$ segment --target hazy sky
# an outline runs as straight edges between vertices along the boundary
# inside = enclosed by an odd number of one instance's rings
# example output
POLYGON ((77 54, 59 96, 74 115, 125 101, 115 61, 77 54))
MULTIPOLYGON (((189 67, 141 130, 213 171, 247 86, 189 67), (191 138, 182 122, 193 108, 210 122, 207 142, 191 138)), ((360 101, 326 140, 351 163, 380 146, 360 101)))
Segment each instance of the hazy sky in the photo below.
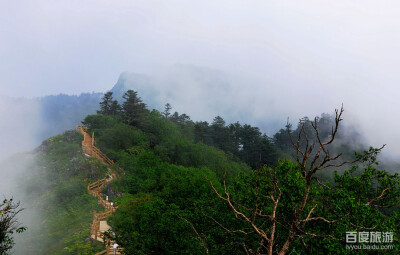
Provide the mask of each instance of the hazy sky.
MULTIPOLYGON (((259 119, 271 116, 302 116, 330 112, 343 102, 347 111, 345 117, 361 127, 374 144, 387 143, 390 138, 400 139, 396 129, 400 123, 396 118, 400 110, 398 100, 400 92, 400 1, 265 1, 247 1, 225 0, 216 1, 162 0, 158 1, 112 0, 80 0, 58 1, 54 0, 10 1, 0 0, 0 94, 11 96, 37 96, 60 93, 74 93, 109 90, 116 81, 121 72, 155 73, 177 63, 190 64, 221 70, 231 75, 233 87, 228 95, 259 119), (238 102, 238 95, 243 96, 243 100, 238 102)), ((201 102, 196 102, 197 108, 201 108, 201 102)))
MULTIPOLYGON (((398 161, 400 152, 400 102, 400 1, 338 0, 289 0, 283 1, 257 0, 22 0, 0 0, 0 160, 18 151, 31 149, 37 145, 35 130, 47 123, 40 123, 40 107, 34 102, 22 101, 15 109, 3 96, 18 97, 35 97, 58 93, 77 94, 84 92, 103 92, 112 88, 123 71, 148 74, 170 82, 154 84, 150 91, 158 91, 158 99, 170 102, 176 111, 188 113, 195 121, 201 119, 209 121, 218 114, 259 125, 271 135, 278 125, 271 127, 271 119, 282 126, 288 117, 294 122, 306 115, 310 117, 326 112, 330 113, 343 103, 345 107, 344 121, 349 125, 355 125, 367 138, 366 143, 377 147, 387 142, 386 151, 398 161), (211 89, 190 77, 181 77, 172 67, 176 64, 186 64, 218 70, 224 73, 227 80, 226 86, 211 89)), ((20 173, 4 167, 0 171, 0 188, 6 189, 16 183, 8 180, 3 176, 13 177, 20 173)), ((26 170, 32 171, 30 162, 26 170)))

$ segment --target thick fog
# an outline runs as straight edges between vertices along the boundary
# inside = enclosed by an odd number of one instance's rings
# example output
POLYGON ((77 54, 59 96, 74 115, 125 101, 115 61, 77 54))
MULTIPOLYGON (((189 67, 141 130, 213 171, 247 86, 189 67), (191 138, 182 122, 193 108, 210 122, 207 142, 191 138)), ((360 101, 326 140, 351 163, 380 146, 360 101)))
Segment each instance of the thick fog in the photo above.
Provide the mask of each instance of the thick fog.
POLYGON ((31 100, 19 99, 12 99, 1 96, 0 105, 0 154, 0 195, 0 199, 13 197, 15 200, 24 202, 25 194, 20 185, 19 181, 25 177, 29 171, 33 170, 35 162, 33 155, 21 153, 33 149, 38 145, 37 132, 40 125, 39 108, 37 102, 31 100))
MULTIPOLYGON (((33 150, 47 134, 44 130, 51 116, 59 116, 58 108, 45 108, 32 98, 62 93, 78 95, 83 92, 104 92, 110 90, 123 72, 124 84, 138 91, 146 103, 160 110, 168 101, 176 112, 188 114, 194 120, 210 121, 219 114, 228 122, 238 121, 261 127, 262 131, 271 136, 286 124, 287 118, 294 124, 303 116, 313 117, 322 113, 331 113, 344 103, 344 124, 359 130, 365 138, 364 144, 378 147, 387 143, 386 154, 397 159, 400 152, 400 138, 398 114, 400 110, 398 99, 400 95, 400 49, 400 1, 266 1, 224 0, 220 1, 156 0, 110 0, 66 1, 38 0, 0 1, 0 162, 14 155, 0 170, 0 195, 11 196, 22 201, 26 208, 23 222, 29 226, 37 216, 19 187, 19 176, 33 175, 35 160, 31 153, 22 163, 15 153, 33 150)), ((64 126, 68 129, 79 123, 77 116, 85 116, 86 112, 72 112, 64 126)), ((100 95, 94 95, 91 102, 95 102, 100 95)), ((90 113, 96 110, 85 105, 90 113)), ((65 127, 52 124, 60 130, 65 127)))
POLYGON ((40 0, 3 2, 0 12, 0 94, 17 97, 21 96, 30 97, 61 93, 77 94, 82 92, 101 91, 109 90, 121 72, 125 71, 159 76, 178 87, 156 83, 156 90, 163 92, 163 97, 179 110, 198 118, 210 118, 217 114, 229 114, 250 119, 255 123, 274 123, 264 128, 271 133, 289 116, 293 120, 306 115, 311 116, 330 111, 344 103, 346 109, 345 120, 359 126, 373 145, 388 143, 387 149, 396 154, 400 152, 400 147, 395 143, 400 137, 396 129, 399 123, 395 117, 400 108, 398 102, 400 78, 397 70, 400 60, 398 46, 400 42, 400 5, 398 1, 301 1, 177 1, 61 1, 40 0), (177 64, 192 65, 222 71, 229 81, 213 88, 194 82, 192 77, 178 77, 169 69, 177 64))
MULTIPOLYGON (((302 116, 313 116, 332 111, 343 103, 346 111, 344 116, 345 124, 356 126, 366 137, 366 143, 375 146, 387 143, 386 151, 395 156, 400 152, 397 114, 400 110, 398 101, 400 78, 397 70, 400 65, 400 7, 399 1, 344 1, 278 1, 152 1, 61 1, 40 0, 36 1, 4 1, 0 10, 0 95, 17 98, 24 97, 29 98, 59 93, 76 94, 94 91, 103 92, 111 89, 120 74, 124 71, 148 75, 151 82, 143 86, 132 81, 133 87, 160 107, 167 102, 171 103, 176 111, 190 115, 192 119, 211 121, 214 116, 221 115, 229 121, 240 121, 259 126, 270 135, 284 125, 288 116, 294 124, 302 116)), ((7 97, 1 97, 0 108, 1 160, 19 151, 26 151, 39 144, 36 131, 43 123, 36 118, 42 114, 35 102, 22 99, 17 107, 10 107, 7 97)))
POLYGON ((21 99, 13 99, 5 97, 0 97, 0 139, 1 143, 0 150, 0 161, 12 155, 17 152, 21 152, 30 150, 37 146, 40 141, 37 138, 38 126, 45 124, 40 122, 40 111, 38 102, 31 100, 21 99))
MULTIPOLYGON (((25 209, 17 216, 29 230, 17 238, 24 238, 33 234, 30 229, 33 224, 39 217, 37 213, 29 199, 25 189, 26 182, 36 171, 36 162, 34 154, 27 152, 32 150, 40 143, 37 132, 44 123, 40 123, 40 108, 38 102, 33 100, 19 99, 13 99, 5 97, 0 97, 0 164, 0 199, 11 198, 21 203, 20 207, 25 209)), ((14 248, 19 249, 22 245, 21 239, 18 239, 18 245, 14 248)), ((23 254, 18 251, 17 254, 23 254)))

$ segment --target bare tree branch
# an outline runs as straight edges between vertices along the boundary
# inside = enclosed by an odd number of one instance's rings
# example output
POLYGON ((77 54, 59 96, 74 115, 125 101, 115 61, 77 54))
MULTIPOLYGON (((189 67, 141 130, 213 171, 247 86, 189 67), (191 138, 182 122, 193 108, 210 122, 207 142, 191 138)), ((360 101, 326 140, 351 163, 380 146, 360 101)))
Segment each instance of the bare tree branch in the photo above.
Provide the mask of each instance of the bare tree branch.
MULTIPOLYGON (((291 125, 287 122, 286 129, 292 145, 296 152, 296 163, 300 169, 301 175, 305 183, 301 184, 302 190, 298 195, 299 199, 294 202, 291 217, 279 217, 280 210, 278 208, 282 195, 282 191, 277 176, 277 169, 267 168, 266 170, 267 188, 262 188, 258 178, 258 171, 256 175, 254 204, 245 206, 233 201, 224 180, 223 185, 224 193, 218 191, 211 181, 207 179, 217 196, 228 204, 236 218, 248 224, 247 229, 254 230, 250 232, 239 230, 232 231, 223 226, 210 216, 207 216, 223 229, 229 233, 255 234, 262 238, 255 253, 243 243, 244 248, 247 254, 259 254, 264 247, 269 255, 276 254, 283 255, 287 254, 292 244, 296 238, 300 238, 304 245, 307 246, 304 240, 305 236, 312 238, 329 238, 337 240, 343 240, 331 235, 329 231, 325 234, 319 234, 306 231, 305 225, 309 222, 319 222, 329 224, 334 224, 350 216, 350 213, 330 219, 317 215, 317 203, 312 205, 315 193, 311 193, 314 181, 318 183, 318 188, 336 191, 342 187, 338 186, 331 186, 323 183, 315 176, 316 172, 331 167, 340 167, 368 160, 375 160, 375 156, 385 145, 378 149, 372 149, 353 160, 339 161, 343 153, 330 155, 329 147, 337 136, 344 109, 342 104, 340 110, 336 109, 334 121, 330 134, 326 139, 320 135, 319 122, 317 116, 311 123, 313 136, 307 133, 308 125, 308 120, 300 120, 296 135, 291 130, 291 125), (283 246, 278 248, 275 243, 278 235, 277 224, 286 230, 285 235, 286 240, 283 240, 283 246)), ((391 207, 387 205, 376 205, 376 201, 384 201, 392 187, 382 189, 380 194, 366 202, 361 202, 368 206, 381 207, 391 207)), ((376 229, 358 226, 352 223, 350 224, 359 229, 376 229)), ((344 196, 350 197, 345 191, 344 196)))
POLYGON ((374 202, 374 201, 382 199, 385 192, 393 188, 391 187, 385 189, 381 192, 380 196, 377 197, 372 199, 365 204, 369 206, 374 202))
POLYGON ((207 179, 212 187, 217 196, 224 200, 228 202, 229 206, 230 206, 234 213, 236 218, 240 217, 241 218, 250 224, 256 233, 258 234, 268 242, 270 242, 270 239, 268 238, 266 233, 262 229, 258 228, 254 222, 243 213, 237 210, 236 208, 232 203, 230 199, 230 195, 228 191, 227 190, 226 183, 224 180, 223 187, 224 185, 224 190, 226 197, 221 196, 214 186, 212 182, 212 181, 207 179))
POLYGON ((377 226, 375 226, 371 228, 360 226, 354 224, 350 222, 350 224, 358 229, 372 230, 376 229, 377 226))
POLYGON ((209 254, 209 252, 207 246, 206 238, 205 236, 202 238, 192 223, 188 220, 178 215, 176 216, 181 219, 190 225, 192 229, 195 233, 197 235, 197 239, 201 242, 200 243, 204 250, 207 255, 209 254))

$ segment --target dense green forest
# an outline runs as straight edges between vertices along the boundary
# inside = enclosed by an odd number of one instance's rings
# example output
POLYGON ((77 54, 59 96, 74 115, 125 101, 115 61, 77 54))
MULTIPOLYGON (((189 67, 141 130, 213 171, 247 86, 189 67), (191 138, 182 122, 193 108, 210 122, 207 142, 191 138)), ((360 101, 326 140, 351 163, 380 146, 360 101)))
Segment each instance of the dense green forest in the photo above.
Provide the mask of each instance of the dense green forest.
POLYGON ((27 215, 20 220, 21 225, 28 226, 27 231, 17 236, 15 254, 91 254, 102 249, 100 244, 84 242, 89 237, 89 227, 92 220, 92 211, 103 209, 97 203, 97 199, 87 193, 87 183, 102 178, 106 175, 106 168, 96 160, 83 157, 80 146, 82 139, 81 135, 73 131, 68 131, 62 134, 52 137, 45 141, 36 149, 32 153, 16 155, 3 165, 6 169, 12 169, 24 173, 19 176, 15 189, 26 194, 21 205, 27 215), (30 223, 23 221, 29 218, 30 223))
POLYGON ((325 114, 313 121, 306 118, 301 119, 295 129, 289 124, 272 137, 262 134, 258 128, 246 124, 234 123, 227 125, 221 116, 215 117, 212 123, 192 121, 188 115, 170 111, 172 107, 167 103, 164 111, 148 110, 136 92, 128 91, 124 96, 125 100, 121 106, 112 97, 112 93, 105 94, 97 115, 87 116, 83 122, 97 137, 97 145, 126 172, 106 190, 120 205, 119 209, 110 220, 119 242, 128 254, 225 254, 268 253, 271 246, 273 251, 281 251, 290 238, 287 253, 297 254, 312 253, 317 254, 335 250, 347 253, 343 240, 347 231, 356 231, 365 228, 395 233, 399 222, 398 213, 399 177, 376 168, 376 157, 380 150, 372 148, 354 156, 352 149, 361 146, 354 131, 347 134, 331 128, 338 127, 342 112, 332 115, 325 114), (321 151, 310 150, 311 141, 330 141, 333 137, 336 141, 321 147, 326 151, 324 157, 318 158, 321 151), (336 174, 327 167, 325 175, 320 169, 330 164, 341 169, 341 174, 336 174), (298 151, 310 152, 296 161, 296 143, 298 151), (343 153, 341 162, 334 160, 330 153, 343 153), (270 219, 277 198, 280 202, 275 209, 276 219, 270 219), (347 165, 348 169, 342 168, 347 160, 361 164, 347 165), (309 195, 303 205, 305 189, 309 195), (316 161, 303 164, 305 158, 316 161), (311 223, 305 224, 308 212, 311 223), (353 200, 357 193, 358 203, 353 200), (267 242, 273 238, 272 246, 267 242), (381 210, 378 206, 389 207, 381 210), (299 212, 293 211, 297 207, 299 212))
MULTIPOLYGON (((295 128, 289 124, 270 138, 258 128, 237 122, 228 125, 221 116, 216 116, 212 122, 192 121, 188 115, 172 111, 171 105, 166 104, 164 111, 149 110, 135 91, 129 90, 124 94, 122 104, 115 100, 111 92, 105 94, 97 114, 88 116, 81 122, 95 135, 96 145, 114 161, 120 177, 109 184, 102 192, 118 205, 118 210, 108 221, 116 234, 116 240, 128 254, 353 254, 352 250, 346 248, 346 232, 372 232, 393 233, 392 248, 389 252, 385 250, 362 250, 364 254, 389 254, 399 249, 399 215, 400 177, 379 168, 377 157, 381 149, 369 148, 364 151, 355 131, 344 133, 340 128, 342 111, 337 111, 335 115, 324 114, 314 120, 302 118, 295 128), (358 154, 352 151, 359 148, 358 154)), ((38 161, 33 175, 21 180, 36 206, 40 211, 42 220, 35 233, 25 240, 32 254, 94 254, 100 244, 88 241, 92 210, 99 209, 95 199, 86 193, 86 184, 105 176, 106 169, 95 160, 83 157, 80 147, 82 136, 73 130, 47 140, 35 151, 38 161)))

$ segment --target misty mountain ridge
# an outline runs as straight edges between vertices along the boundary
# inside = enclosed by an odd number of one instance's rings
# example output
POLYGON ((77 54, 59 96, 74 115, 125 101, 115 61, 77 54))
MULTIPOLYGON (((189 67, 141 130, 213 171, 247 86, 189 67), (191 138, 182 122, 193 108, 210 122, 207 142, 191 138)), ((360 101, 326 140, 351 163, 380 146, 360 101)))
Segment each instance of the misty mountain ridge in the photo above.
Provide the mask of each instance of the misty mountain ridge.
POLYGON ((116 84, 114 86, 110 91, 114 93, 113 94, 114 99, 117 99, 120 103, 123 99, 123 96, 127 90, 137 90, 138 87, 144 88, 147 87, 150 82, 150 80, 149 76, 142 74, 128 72, 124 72, 122 73, 121 73, 118 79, 116 84))
POLYGON ((89 114, 94 114, 98 108, 98 104, 102 97, 103 93, 83 93, 79 95, 67 95, 63 94, 46 96, 38 98, 20 98, 0 97, 0 115, 4 121, 1 122, 0 131, 0 138, 3 142, 0 153, 0 159, 8 157, 17 152, 26 151, 31 150, 47 138, 55 135, 61 133, 66 130, 73 129, 83 118, 89 114))
MULTIPOLYGON (((166 116, 146 108, 133 124, 127 124, 129 110, 107 115, 103 108, 98 114, 86 116, 83 122, 90 132, 96 134, 96 145, 126 171, 120 178, 127 178, 122 182, 115 182, 105 190, 113 201, 117 201, 123 211, 124 206, 131 205, 125 198, 140 194, 145 190, 161 201, 173 198, 177 200, 170 203, 184 202, 178 206, 165 208, 183 208, 191 213, 195 208, 187 209, 187 196, 185 191, 197 190, 188 194, 205 194, 211 190, 208 185, 199 185, 199 180, 205 184, 204 173, 214 178, 214 183, 220 178, 234 178, 239 175, 249 173, 250 169, 259 169, 262 165, 276 166, 282 158, 295 158, 292 142, 284 128, 272 137, 263 136, 258 127, 240 123, 228 124, 220 117, 216 117, 211 125, 205 122, 191 122, 186 114, 166 116), (184 183, 188 186, 180 190, 184 183)), ((18 197, 32 213, 24 219, 29 231, 20 236, 19 245, 15 248, 22 254, 21 250, 37 250, 42 254, 60 254, 82 254, 74 250, 92 249, 92 255, 96 252, 87 239, 92 212, 98 208, 97 199, 87 194, 87 184, 107 175, 106 166, 91 158, 84 157, 81 149, 82 135, 71 130, 46 140, 31 154, 16 156, 3 163, 7 171, 13 172, 15 180, 9 183, 20 183, 21 189, 10 187, 21 192, 18 197), (29 168, 29 173, 20 177, 23 167, 29 168), (60 253, 66 249, 71 253, 60 253)), ((335 144, 326 147, 332 154, 343 153, 343 160, 351 160, 354 156, 353 152, 355 148, 363 150, 363 139, 354 128, 343 128, 338 132, 335 144)), ((86 99, 89 107, 96 99, 95 93, 73 97, 62 95, 46 98, 48 106, 54 105, 60 108, 49 109, 48 116, 68 112, 74 114, 73 110, 80 106, 56 104, 59 102, 81 104, 86 99)), ((325 142, 330 136, 335 120, 334 115, 324 113, 317 120, 320 137, 325 142)), ((303 129, 309 134, 308 139, 315 142, 316 137, 312 129, 312 120, 304 117, 298 124, 288 127, 295 141, 303 129)), ((115 221, 110 221, 116 232, 120 229, 129 226, 125 233, 132 235, 132 226, 128 224, 115 224, 115 221)), ((327 170, 317 176, 324 181, 332 179, 333 171, 327 170)), ((153 232, 151 227, 144 227, 150 232, 141 238, 151 237, 153 232)), ((127 219, 126 215, 119 217, 117 213, 113 220, 127 219)), ((174 216, 174 220, 162 221, 162 225, 168 222, 175 224, 176 220, 174 216)), ((223 211, 220 215, 233 215, 223 211)), ((304 138, 299 145, 304 146, 304 138)), ((183 229, 174 233, 184 233, 183 229)), ((149 215, 147 211, 140 215, 149 215)), ((171 212, 164 215, 176 215, 171 212)), ((152 220, 148 226, 154 226, 152 220)), ((173 240, 182 240, 180 236, 173 240)), ((203 218, 202 214, 194 214, 203 218)), ((174 236, 169 232, 166 236, 174 236)), ((205 201, 211 198, 207 195, 205 201)), ((135 211, 129 207, 129 212, 135 211)))
POLYGON ((201 108, 208 107, 217 108, 221 108, 218 102, 222 100, 229 93, 230 83, 227 75, 221 71, 208 68, 191 65, 181 64, 177 64, 166 70, 155 75, 149 75, 131 72, 123 72, 119 77, 117 82, 111 90, 114 98, 121 102, 126 91, 131 90, 138 91, 140 96, 150 109, 157 109, 161 110, 167 102, 171 103, 176 111, 183 111, 183 103, 189 102, 201 108), (209 99, 213 97, 219 99, 212 103, 205 98, 209 99))
MULTIPOLYGON (((227 123, 233 123, 237 121, 259 127, 261 132, 265 133, 271 137, 285 126, 287 116, 277 116, 269 115, 261 117, 260 112, 253 108, 252 102, 245 98, 240 98, 235 87, 241 86, 241 84, 232 85, 229 75, 221 71, 208 68, 181 64, 172 67, 156 75, 151 75, 129 72, 122 72, 116 83, 111 89, 114 98, 123 103, 123 96, 127 90, 138 91, 138 94, 149 109, 164 110, 164 106, 168 101, 172 106, 171 114, 176 111, 181 114, 186 113, 194 121, 206 121, 211 123, 215 116, 222 116, 227 123)), ((1 123, 1 128, 4 137, 2 140, 9 144, 3 147, 2 155, 9 156, 13 153, 32 149, 45 139, 73 128, 83 120, 85 116, 96 113, 99 108, 99 103, 104 95, 100 92, 84 93, 78 95, 68 95, 64 94, 52 95, 32 99, 0 97, 0 114, 8 122, 1 123), (17 140, 11 141, 6 137, 13 133, 17 140), (29 123, 28 128, 22 123, 29 123)), ((348 138, 361 138, 360 132, 353 127, 348 138)))
MULTIPOLYGON (((282 126, 282 121, 275 118, 269 118, 258 120, 244 108, 240 108, 238 104, 232 105, 230 99, 235 92, 230 90, 230 83, 228 75, 218 70, 190 65, 179 64, 156 75, 151 75, 129 72, 122 72, 116 83, 110 90, 115 98, 121 103, 125 92, 129 90, 138 91, 139 95, 149 108, 163 111, 164 105, 168 102, 173 106, 172 111, 189 114, 194 121, 206 120, 210 123, 215 116, 220 115, 228 122, 234 122, 238 120, 255 125, 260 126, 262 131, 271 134, 282 126)), ((95 113, 99 108, 99 103, 103 95, 102 91, 75 95, 62 94, 45 96, 37 98, 15 98, 0 96, 0 116, 8 120, 0 125, 4 135, 3 141, 8 141, 7 136, 12 133, 17 140, 7 144, 8 149, 1 151, 2 155, 9 156, 13 153, 32 149, 45 139, 73 128, 87 115, 95 113), (24 123, 29 123, 29 129, 26 129, 24 123)))
POLYGON ((123 94, 128 90, 138 91, 138 94, 150 109, 156 109, 162 111, 166 103, 172 104, 172 112, 184 113, 189 114, 194 121, 205 121, 212 122, 213 118, 218 115, 223 116, 227 122, 234 122, 238 121, 258 126, 265 132, 272 135, 285 125, 286 117, 280 117, 270 113, 261 117, 258 109, 249 95, 244 95, 240 91, 243 87, 249 85, 246 82, 234 79, 232 75, 219 70, 205 67, 185 64, 176 64, 169 68, 162 70, 155 74, 147 75, 130 72, 125 72, 120 75, 118 80, 114 87, 110 90, 113 94, 114 98, 121 102, 123 94))

